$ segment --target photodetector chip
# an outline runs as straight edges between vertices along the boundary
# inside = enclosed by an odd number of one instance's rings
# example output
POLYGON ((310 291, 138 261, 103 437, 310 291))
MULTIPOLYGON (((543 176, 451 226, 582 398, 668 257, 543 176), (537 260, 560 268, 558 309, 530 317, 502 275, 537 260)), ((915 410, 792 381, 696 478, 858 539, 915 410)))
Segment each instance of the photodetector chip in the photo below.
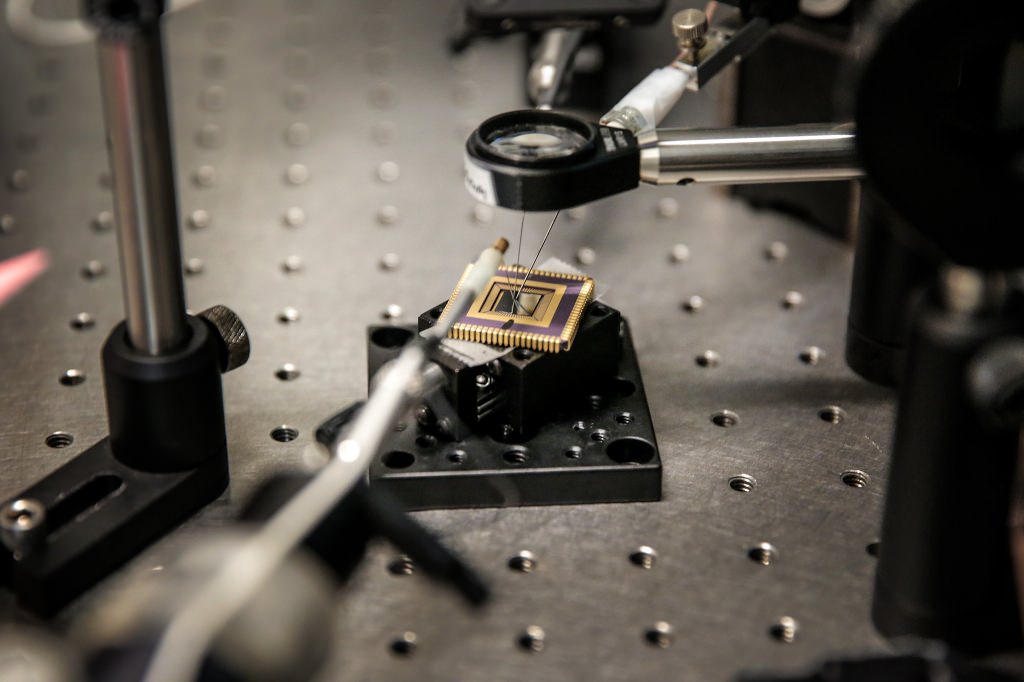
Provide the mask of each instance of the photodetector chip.
MULTIPOLYGON (((584 275, 538 270, 531 271, 526 279, 527 269, 519 266, 500 266, 465 315, 456 322, 449 334, 450 338, 508 347, 521 347, 543 352, 554 353, 570 349, 582 316, 594 293, 594 280, 584 275)), ((441 315, 441 320, 447 315, 472 266, 467 267, 441 315)))

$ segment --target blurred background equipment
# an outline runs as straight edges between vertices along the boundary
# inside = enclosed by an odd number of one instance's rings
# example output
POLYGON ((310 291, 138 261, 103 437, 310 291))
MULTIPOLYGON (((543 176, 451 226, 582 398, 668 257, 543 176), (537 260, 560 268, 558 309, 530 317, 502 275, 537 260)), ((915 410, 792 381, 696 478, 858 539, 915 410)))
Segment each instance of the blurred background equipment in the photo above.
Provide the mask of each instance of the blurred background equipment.
POLYGON ((67 680, 661 679, 998 680, 1024 678, 1021 632, 1021 427, 1024 420, 1024 254, 1012 230, 1022 200, 1024 4, 999 0, 976 6, 944 0, 624 1, 452 0, 443 6, 402 0, 201 0, 6 0, 0 31, 0 245, 4 379, 0 454, 6 466, 0 518, 4 677, 67 680))

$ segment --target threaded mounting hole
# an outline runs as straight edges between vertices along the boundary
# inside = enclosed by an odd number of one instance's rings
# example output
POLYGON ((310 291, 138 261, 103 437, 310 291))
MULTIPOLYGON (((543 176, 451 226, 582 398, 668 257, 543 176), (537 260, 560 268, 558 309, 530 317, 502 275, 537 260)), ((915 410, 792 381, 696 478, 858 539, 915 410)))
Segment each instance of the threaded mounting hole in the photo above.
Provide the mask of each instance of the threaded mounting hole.
POLYGON ((524 630, 518 637, 517 642, 520 648, 529 652, 540 652, 544 649, 545 635, 544 630, 538 626, 532 625, 524 630))
POLYGON ((764 253, 765 259, 771 261, 782 261, 788 256, 788 246, 783 242, 779 241, 775 241, 765 248, 764 253))
POLYGON ((71 328, 78 331, 81 331, 93 328, 95 325, 95 320, 92 315, 86 312, 80 312, 70 321, 71 328))
POLYGON ((282 324, 291 324, 299 321, 301 316, 299 311, 293 307, 286 307, 277 316, 278 321, 282 324))
POLYGON ((529 457, 528 453, 524 450, 520 449, 512 449, 504 452, 502 456, 503 459, 506 463, 514 465, 520 465, 524 464, 528 461, 529 457))
POLYGON ((769 566, 775 561, 777 554, 776 549, 769 543, 763 542, 748 550, 747 554, 749 559, 754 562, 764 566, 769 566))
POLYGON ((410 557, 403 555, 396 558, 389 563, 387 569, 390 574, 398 576, 412 576, 415 572, 415 565, 410 557))
POLYGON ((853 488, 865 488, 868 484, 870 478, 868 474, 859 470, 847 470, 842 473, 840 477, 841 481, 846 485, 853 488))
POLYGON ((73 443, 74 439, 73 435, 69 433, 61 431, 55 431, 47 436, 45 439, 45 443, 49 448, 60 449, 68 447, 73 443))
POLYGON ((97 260, 89 260, 81 269, 81 276, 88 280, 93 280, 103 276, 106 272, 106 266, 101 262, 97 260))
POLYGON ((778 622, 769 628, 769 635, 777 641, 784 643, 793 643, 796 638, 798 630, 798 624, 795 619, 788 617, 781 617, 778 622))
POLYGON ((82 384, 86 381, 86 377, 85 373, 77 369, 67 369, 59 378, 59 383, 65 386, 74 386, 82 384))
POLYGON ((784 309, 794 309, 803 305, 805 301, 804 297, 800 292, 794 291, 789 291, 784 296, 781 302, 781 304, 784 309))
POLYGON ((821 420, 831 424, 838 424, 842 422, 846 419, 846 412, 836 405, 831 405, 820 409, 818 412, 818 416, 821 420))
POLYGON ((389 647, 392 653, 398 656, 406 657, 412 655, 415 651, 417 647, 417 635, 413 632, 407 631, 400 636, 392 640, 389 647))
POLYGON ((756 486, 756 481, 752 476, 745 474, 739 474, 728 479, 729 487, 736 492, 745 493, 749 493, 753 491, 756 486))
POLYGON ((537 558, 533 553, 527 550, 522 550, 508 560, 507 564, 510 570, 523 573, 530 573, 537 567, 537 558))
POLYGON ((293 441, 297 439, 299 435, 299 431, 295 428, 287 425, 282 425, 272 430, 270 435, 272 439, 278 442, 285 443, 293 441))
POLYGON ((674 636, 674 629, 669 623, 662 621, 656 623, 645 631, 644 638, 647 643, 658 648, 668 648, 672 643, 674 636))
POLYGON ((699 366, 705 368, 711 368, 716 367, 720 364, 721 360, 720 354, 712 350, 706 350, 695 358, 695 363, 699 366))
POLYGON ((739 416, 734 412, 727 410, 723 410, 713 414, 711 417, 711 421, 717 426, 725 428, 731 427, 737 425, 739 422, 739 416))
POLYGON ((814 346, 808 346, 801 350, 798 357, 802 363, 813 366, 818 364, 825 358, 825 352, 820 347, 814 346))
POLYGON ((652 547, 644 545, 639 547, 629 555, 630 562, 635 565, 645 569, 651 569, 656 561, 657 553, 652 547))
POLYGON ((695 295, 690 297, 682 303, 682 309, 688 313, 695 313, 703 309, 705 304, 704 299, 700 296, 695 295))

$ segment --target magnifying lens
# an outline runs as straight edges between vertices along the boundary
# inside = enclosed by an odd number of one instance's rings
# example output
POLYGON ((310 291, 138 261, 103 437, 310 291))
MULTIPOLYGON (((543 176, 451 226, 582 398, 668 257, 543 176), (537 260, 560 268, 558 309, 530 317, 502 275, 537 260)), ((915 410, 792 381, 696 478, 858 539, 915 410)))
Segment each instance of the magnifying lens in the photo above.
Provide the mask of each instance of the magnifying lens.
POLYGON ((534 162, 569 156, 585 148, 589 140, 578 132, 563 126, 551 125, 524 126, 520 125, 510 129, 500 129, 489 135, 486 141, 488 150, 496 156, 513 161, 534 162))
POLYGON ((628 131, 598 125, 570 115, 543 110, 525 110, 505 113, 488 119, 473 132, 466 143, 465 164, 467 189, 481 202, 517 210, 546 211, 567 208, 637 187, 639 183, 639 149, 635 137, 628 131))

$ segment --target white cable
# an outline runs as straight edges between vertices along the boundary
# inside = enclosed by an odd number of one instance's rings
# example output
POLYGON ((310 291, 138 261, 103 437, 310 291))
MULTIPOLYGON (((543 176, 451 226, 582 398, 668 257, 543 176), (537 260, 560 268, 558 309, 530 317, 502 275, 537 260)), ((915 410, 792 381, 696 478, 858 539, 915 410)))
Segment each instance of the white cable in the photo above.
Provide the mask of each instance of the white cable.
POLYGON ((602 124, 623 126, 636 134, 655 128, 679 100, 692 77, 692 72, 672 65, 654 70, 619 101, 601 120, 602 124))
MULTIPOLYGON (((34 11, 35 0, 7 0, 4 17, 13 35, 17 38, 34 45, 48 47, 65 47, 93 41, 96 29, 88 22, 81 19, 45 19, 38 16, 34 11)), ((167 12, 178 11, 201 0, 171 0, 168 4, 167 12)))
MULTIPOLYGON (((144 677, 144 682, 183 682, 194 680, 208 649, 219 633, 241 610, 284 560, 351 489, 363 478, 385 435, 413 399, 422 393, 421 371, 428 359, 427 344, 417 343, 406 347, 391 364, 343 438, 333 444, 331 461, 311 481, 294 496, 193 595, 189 598, 164 631, 144 677)), ((443 338, 484 288, 501 263, 508 242, 501 249, 491 246, 482 252, 464 282, 448 316, 440 320, 424 338, 430 342, 443 338)))

